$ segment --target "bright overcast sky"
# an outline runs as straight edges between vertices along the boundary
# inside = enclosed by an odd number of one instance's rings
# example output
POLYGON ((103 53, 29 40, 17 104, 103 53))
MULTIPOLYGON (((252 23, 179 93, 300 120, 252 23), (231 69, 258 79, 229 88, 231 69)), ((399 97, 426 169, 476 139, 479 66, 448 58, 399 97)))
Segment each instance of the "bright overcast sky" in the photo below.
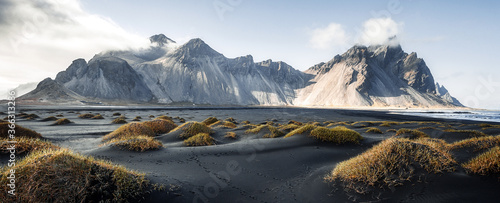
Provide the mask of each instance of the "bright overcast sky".
POLYGON ((359 43, 367 45, 377 43, 392 35, 397 35, 405 52, 415 52, 426 61, 437 82, 446 86, 450 93, 466 105, 481 108, 500 109, 500 58, 496 47, 500 44, 500 28, 499 1, 454 1, 386 0, 342 1, 240 0, 177 0, 155 1, 107 0, 0 0, 0 93, 23 83, 39 81, 47 77, 54 78, 57 73, 67 68, 73 59, 82 58, 88 60, 95 54, 108 49, 123 49, 145 45, 148 37, 154 34, 163 33, 181 44, 195 37, 201 38, 213 48, 228 57, 234 57, 251 54, 256 61, 271 59, 288 63, 297 69, 304 70, 315 64, 330 60, 334 55, 342 53, 355 44, 359 43), (380 32, 370 34, 376 24, 380 32))

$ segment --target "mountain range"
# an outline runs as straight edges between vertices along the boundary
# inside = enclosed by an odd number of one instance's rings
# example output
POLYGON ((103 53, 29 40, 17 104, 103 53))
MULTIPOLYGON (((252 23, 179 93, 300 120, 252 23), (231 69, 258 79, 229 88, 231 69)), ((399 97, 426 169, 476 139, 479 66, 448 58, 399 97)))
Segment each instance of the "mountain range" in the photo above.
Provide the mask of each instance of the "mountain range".
POLYGON ((193 39, 180 46, 173 40, 161 34, 150 37, 151 46, 140 50, 116 51, 107 51, 97 54, 88 62, 83 59, 75 59, 66 70, 59 72, 54 80, 48 78, 40 82, 35 89, 19 98, 23 103, 79 104, 83 103, 116 104, 172 104, 243 105, 284 105, 307 106, 379 106, 408 107, 449 107, 462 106, 444 87, 435 82, 431 73, 423 59, 418 58, 416 53, 405 53, 399 45, 354 46, 342 55, 335 56, 332 60, 315 65, 303 72, 296 69, 284 62, 268 60, 256 63, 251 55, 234 58, 228 58, 213 49, 201 39, 193 39))

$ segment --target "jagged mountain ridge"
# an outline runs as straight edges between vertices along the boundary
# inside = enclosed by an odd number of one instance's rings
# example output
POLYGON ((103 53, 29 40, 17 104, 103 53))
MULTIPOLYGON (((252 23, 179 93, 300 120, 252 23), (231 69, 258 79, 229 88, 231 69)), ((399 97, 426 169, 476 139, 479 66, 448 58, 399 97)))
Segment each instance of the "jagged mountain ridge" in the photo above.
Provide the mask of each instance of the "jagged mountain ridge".
POLYGON ((409 54, 403 51, 400 45, 382 45, 366 47, 356 45, 343 54, 335 56, 333 59, 326 63, 321 63, 314 66, 305 71, 316 76, 311 80, 313 84, 299 90, 298 96, 294 103, 298 105, 335 106, 400 106, 404 107, 419 106, 429 107, 434 106, 447 106, 449 105, 462 106, 455 98, 455 103, 447 99, 443 99, 440 95, 436 93, 436 86, 432 75, 429 69, 423 60, 417 57, 416 53, 409 54))
POLYGON ((293 105, 316 106, 418 106, 422 107, 445 106, 460 106, 459 102, 434 84, 434 80, 425 62, 417 57, 415 53, 407 54, 399 46, 355 46, 342 55, 338 55, 328 62, 318 64, 303 72, 297 70, 283 62, 276 62, 269 60, 255 63, 251 55, 234 58, 228 58, 213 49, 201 39, 193 39, 181 46, 177 46, 174 41, 161 34, 150 37, 151 47, 145 49, 132 51, 109 51, 98 54, 88 62, 82 59, 75 60, 68 68, 57 75, 55 82, 84 98, 96 101, 119 101, 124 102, 169 104, 174 103, 186 103, 220 105, 293 105))

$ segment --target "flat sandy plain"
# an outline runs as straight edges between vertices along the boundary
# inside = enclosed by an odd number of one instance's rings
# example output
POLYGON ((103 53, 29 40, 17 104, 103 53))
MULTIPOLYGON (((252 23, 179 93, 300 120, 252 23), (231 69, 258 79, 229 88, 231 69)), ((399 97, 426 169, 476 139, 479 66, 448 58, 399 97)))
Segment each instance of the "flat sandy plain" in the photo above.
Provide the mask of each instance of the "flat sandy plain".
MULTIPOLYGON (((413 129, 420 128, 432 138, 438 138, 450 143, 472 137, 466 133, 445 132, 446 129, 467 130, 477 130, 489 135, 500 135, 500 128, 482 128, 479 122, 460 120, 450 120, 390 114, 386 111, 290 108, 155 108, 105 107, 101 108, 83 107, 42 107, 33 106, 21 108, 23 113, 36 114, 41 118, 30 120, 18 118, 18 125, 37 131, 47 140, 59 146, 70 149, 79 153, 110 161, 136 171, 145 173, 147 178, 153 183, 164 184, 166 189, 153 192, 145 197, 148 202, 349 202, 354 201, 409 202, 497 202, 500 198, 500 180, 498 175, 484 176, 468 174, 460 165, 481 153, 465 149, 451 152, 457 161, 456 171, 429 175, 407 181, 400 186, 379 189, 368 194, 359 194, 353 191, 347 192, 339 185, 325 182, 323 178, 332 171, 338 163, 359 155, 380 142, 395 135, 394 129, 406 128, 413 129), (102 146, 102 137, 124 124, 111 124, 115 113, 119 113, 127 118, 127 123, 137 116, 142 117, 141 121, 151 120, 150 115, 157 117, 163 115, 182 118, 188 121, 202 121, 209 117, 215 117, 221 120, 231 117, 238 123, 236 128, 213 127, 215 144, 211 146, 187 147, 175 132, 158 135, 155 138, 163 143, 164 147, 158 150, 141 152, 129 151, 108 145, 102 146), (264 132, 253 134, 244 132, 250 128, 241 122, 248 121, 252 124, 259 124, 271 121, 276 125, 286 125, 292 120, 304 123, 313 122, 326 127, 329 123, 346 122, 343 126, 359 132, 364 139, 358 144, 336 144, 319 141, 305 134, 299 134, 286 138, 263 138, 264 132), (52 126, 53 121, 44 122, 40 119, 56 115, 69 119, 74 122, 66 125, 52 126), (100 120, 77 118, 82 113, 100 114, 105 118, 100 120), (385 127, 375 121, 395 121, 400 123, 385 127), (378 127, 383 133, 366 133, 367 127, 378 127), (225 134, 230 131, 236 133, 236 139, 226 138, 225 134)), ((5 166, 8 155, 2 154, 1 164, 5 166)), ((172 120, 178 125, 182 124, 178 118, 172 120)), ((488 123, 496 126, 500 123, 488 123)))

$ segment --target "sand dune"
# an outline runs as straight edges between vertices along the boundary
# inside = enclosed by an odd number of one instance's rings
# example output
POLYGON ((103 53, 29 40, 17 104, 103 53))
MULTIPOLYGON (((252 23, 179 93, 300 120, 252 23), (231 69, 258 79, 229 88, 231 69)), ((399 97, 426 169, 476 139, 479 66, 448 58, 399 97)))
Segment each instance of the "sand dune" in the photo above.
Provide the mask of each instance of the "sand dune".
MULTIPOLYGON (((34 107, 23 110, 27 114, 35 113, 41 118, 32 120, 20 119, 18 124, 38 132, 47 140, 57 145, 83 154, 110 161, 136 171, 145 173, 150 182, 165 185, 165 190, 157 190, 144 197, 146 201, 155 202, 332 202, 369 201, 402 202, 493 202, 499 198, 500 184, 498 174, 490 176, 481 176, 469 174, 460 165, 488 149, 474 150, 470 148, 458 148, 450 151, 457 162, 455 172, 428 174, 418 179, 413 179, 393 188, 376 189, 367 194, 347 192, 338 184, 327 183, 324 179, 339 163, 361 154, 382 141, 396 135, 396 130, 403 128, 418 129, 433 138, 444 139, 448 144, 470 138, 473 130, 491 135, 500 135, 500 128, 494 123, 479 125, 479 122, 436 119, 389 114, 385 111, 287 108, 227 109, 114 109, 54 109, 34 107), (180 137, 180 131, 166 133, 155 136, 163 145, 161 149, 142 152, 124 150, 112 145, 102 145, 102 137, 124 124, 110 124, 117 116, 112 115, 118 112, 130 123, 137 116, 141 117, 140 121, 147 121, 162 115, 170 116, 177 125, 183 124, 179 118, 183 118, 187 121, 201 121, 212 116, 222 120, 231 117, 236 121, 236 128, 223 127, 216 124, 211 126, 215 145, 194 147, 186 147, 180 137), (364 139, 358 144, 337 144, 320 141, 311 137, 307 133, 299 134, 286 138, 263 138, 267 131, 263 130, 254 134, 244 132, 253 127, 242 123, 247 120, 254 125, 270 121, 278 128, 291 120, 318 125, 329 128, 341 125, 360 133, 364 139), (42 122, 43 118, 59 114, 69 119, 74 123, 58 126, 51 126, 52 121, 42 122), (101 114, 105 119, 90 119, 78 118, 79 113, 101 114), (365 132, 369 126, 382 130, 382 134, 365 132), (236 138, 225 137, 227 132, 235 132, 236 138)), ((6 165, 7 154, 2 154, 1 164, 6 165)))

